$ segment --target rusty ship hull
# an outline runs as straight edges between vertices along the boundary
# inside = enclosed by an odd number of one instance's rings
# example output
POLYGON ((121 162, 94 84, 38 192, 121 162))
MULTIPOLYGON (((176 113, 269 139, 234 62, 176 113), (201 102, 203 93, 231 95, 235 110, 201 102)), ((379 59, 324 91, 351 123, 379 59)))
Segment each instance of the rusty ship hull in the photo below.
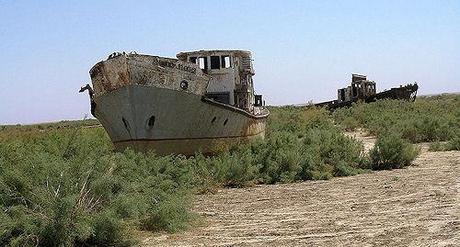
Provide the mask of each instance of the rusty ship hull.
POLYGON ((377 100, 387 99, 402 100, 411 101, 415 101, 418 88, 417 84, 409 84, 404 86, 396 88, 392 88, 389 90, 377 93, 377 94, 369 96, 364 98, 351 100, 342 102, 332 101, 324 102, 315 104, 315 106, 320 106, 318 107, 326 106, 328 109, 333 110, 344 107, 348 107, 357 102, 360 101, 367 103, 375 102, 377 100))
POLYGON ((412 84, 408 84, 404 86, 397 87, 377 93, 376 88, 376 83, 373 81, 368 81, 366 75, 352 74, 352 79, 351 86, 344 88, 338 90, 338 99, 314 104, 314 106, 321 107, 325 107, 330 110, 333 110, 344 107, 349 107, 354 103, 359 101, 368 103, 383 99, 390 99, 411 101, 415 101, 417 93, 418 87, 417 83, 412 84))
POLYGON ((147 151, 151 150, 161 155, 176 153, 191 155, 197 152, 213 154, 235 143, 264 137, 266 121, 268 111, 251 112, 207 98, 205 94, 209 77, 193 64, 183 62, 175 59, 145 55, 129 54, 122 54, 96 64, 90 72, 94 89, 93 101, 95 117, 99 120, 107 132, 117 150, 123 150, 129 147, 139 151, 147 151))

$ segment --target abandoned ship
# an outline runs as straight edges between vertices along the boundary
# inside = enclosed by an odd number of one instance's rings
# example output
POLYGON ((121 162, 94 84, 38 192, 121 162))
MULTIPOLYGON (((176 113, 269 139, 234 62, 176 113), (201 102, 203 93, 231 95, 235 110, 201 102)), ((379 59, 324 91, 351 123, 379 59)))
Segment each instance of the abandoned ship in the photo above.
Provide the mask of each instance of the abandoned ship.
POLYGON ((355 102, 362 101, 367 103, 375 101, 381 99, 397 99, 402 100, 415 101, 417 93, 418 87, 417 83, 409 84, 402 86, 393 88, 377 93, 376 90, 376 82, 367 80, 367 76, 358 74, 352 74, 352 80, 350 86, 344 88, 338 89, 338 95, 337 100, 335 100, 313 104, 316 106, 322 107, 324 106, 331 110, 338 109, 336 108, 351 106, 355 102))
POLYGON ((254 71, 250 52, 239 50, 202 50, 177 53, 177 59, 133 53, 113 53, 105 60, 98 63, 89 71, 93 87, 87 85, 79 91, 89 90, 91 102, 91 112, 101 122, 118 151, 129 147, 141 151, 153 150, 160 155, 175 153, 191 155, 198 151, 209 154, 215 153, 230 144, 241 141, 246 141, 256 138, 264 138, 266 121, 269 114, 261 95, 255 95, 253 81, 254 71))

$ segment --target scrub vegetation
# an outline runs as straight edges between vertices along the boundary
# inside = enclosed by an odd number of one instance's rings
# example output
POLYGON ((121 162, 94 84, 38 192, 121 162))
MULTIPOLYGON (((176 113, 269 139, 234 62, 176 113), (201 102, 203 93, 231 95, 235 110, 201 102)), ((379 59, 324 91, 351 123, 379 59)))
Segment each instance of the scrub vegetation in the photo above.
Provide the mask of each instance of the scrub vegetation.
POLYGON ((353 107, 340 109, 333 113, 334 120, 348 130, 352 130, 359 127, 368 130, 370 134, 378 136, 392 133, 412 143, 425 142, 448 141, 453 143, 452 149, 455 149, 455 142, 459 140, 460 132, 460 95, 444 95, 419 97, 414 103, 395 100, 383 100, 369 104, 358 103, 353 105, 353 107))
POLYGON ((323 109, 315 108, 272 107, 267 129, 267 139, 246 144, 236 145, 213 157, 206 157, 200 154, 190 157, 175 155, 159 157, 152 153, 140 153, 129 150, 122 152, 113 152, 111 142, 102 128, 89 128, 98 123, 93 120, 41 125, 0 127, 0 246, 125 246, 133 244, 133 232, 140 230, 173 232, 186 228, 196 217, 188 210, 191 197, 199 193, 213 193, 218 187, 240 187, 261 184, 287 183, 308 180, 328 179, 337 176, 348 176, 372 170, 401 168, 411 163, 419 151, 410 142, 431 141, 445 141, 458 149, 460 116, 459 97, 422 98, 414 103, 394 101, 381 101, 370 104, 358 104, 348 109, 342 109, 332 114, 323 109), (369 154, 364 151, 362 143, 343 134, 343 129, 363 128, 378 136, 378 141, 369 154))

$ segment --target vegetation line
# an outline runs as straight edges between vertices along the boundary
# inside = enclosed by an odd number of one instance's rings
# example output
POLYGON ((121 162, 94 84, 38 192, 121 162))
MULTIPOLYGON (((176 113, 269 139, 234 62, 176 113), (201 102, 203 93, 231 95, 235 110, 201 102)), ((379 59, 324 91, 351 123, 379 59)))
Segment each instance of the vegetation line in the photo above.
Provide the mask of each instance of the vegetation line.
POLYGON ((123 246, 135 244, 131 238, 133 230, 166 231, 173 232, 186 228, 195 217, 188 209, 191 196, 198 193, 213 193, 218 187, 242 187, 257 184, 285 183, 308 180, 327 179, 336 176, 348 176, 372 170, 403 168, 411 163, 419 153, 412 143, 424 141, 434 141, 433 149, 460 149, 460 95, 420 98, 414 103, 386 100, 368 104, 356 104, 349 108, 331 113, 323 109, 314 108, 272 107, 265 139, 225 148, 215 157, 206 157, 200 154, 190 157, 175 155, 159 157, 152 153, 139 153, 129 150, 120 153, 114 152, 112 144, 102 128, 85 128, 98 123, 93 120, 30 126, 0 126, 0 246, 123 246), (362 127, 379 139, 369 153, 363 152, 363 144, 343 134, 343 130, 352 130, 362 127))

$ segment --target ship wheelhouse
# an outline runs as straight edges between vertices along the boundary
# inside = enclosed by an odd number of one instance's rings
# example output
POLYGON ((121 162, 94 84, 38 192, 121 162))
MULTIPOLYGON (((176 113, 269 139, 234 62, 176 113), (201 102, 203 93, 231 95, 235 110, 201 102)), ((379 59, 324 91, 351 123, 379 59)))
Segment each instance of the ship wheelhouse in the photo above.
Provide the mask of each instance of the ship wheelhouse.
POLYGON ((200 69, 211 77, 206 90, 206 97, 215 101, 226 104, 231 105, 250 112, 254 112, 254 107, 263 106, 262 95, 254 95, 254 86, 252 77, 255 75, 252 62, 250 51, 234 50, 213 50, 209 51, 199 50, 201 51, 183 52, 177 54, 177 58, 182 61, 197 64, 200 69))
POLYGON ((376 83, 373 81, 367 80, 367 77, 364 75, 356 74, 352 74, 352 80, 350 86, 344 88, 338 89, 338 97, 337 101, 342 102, 351 101, 361 99, 365 99, 376 94, 376 83))

